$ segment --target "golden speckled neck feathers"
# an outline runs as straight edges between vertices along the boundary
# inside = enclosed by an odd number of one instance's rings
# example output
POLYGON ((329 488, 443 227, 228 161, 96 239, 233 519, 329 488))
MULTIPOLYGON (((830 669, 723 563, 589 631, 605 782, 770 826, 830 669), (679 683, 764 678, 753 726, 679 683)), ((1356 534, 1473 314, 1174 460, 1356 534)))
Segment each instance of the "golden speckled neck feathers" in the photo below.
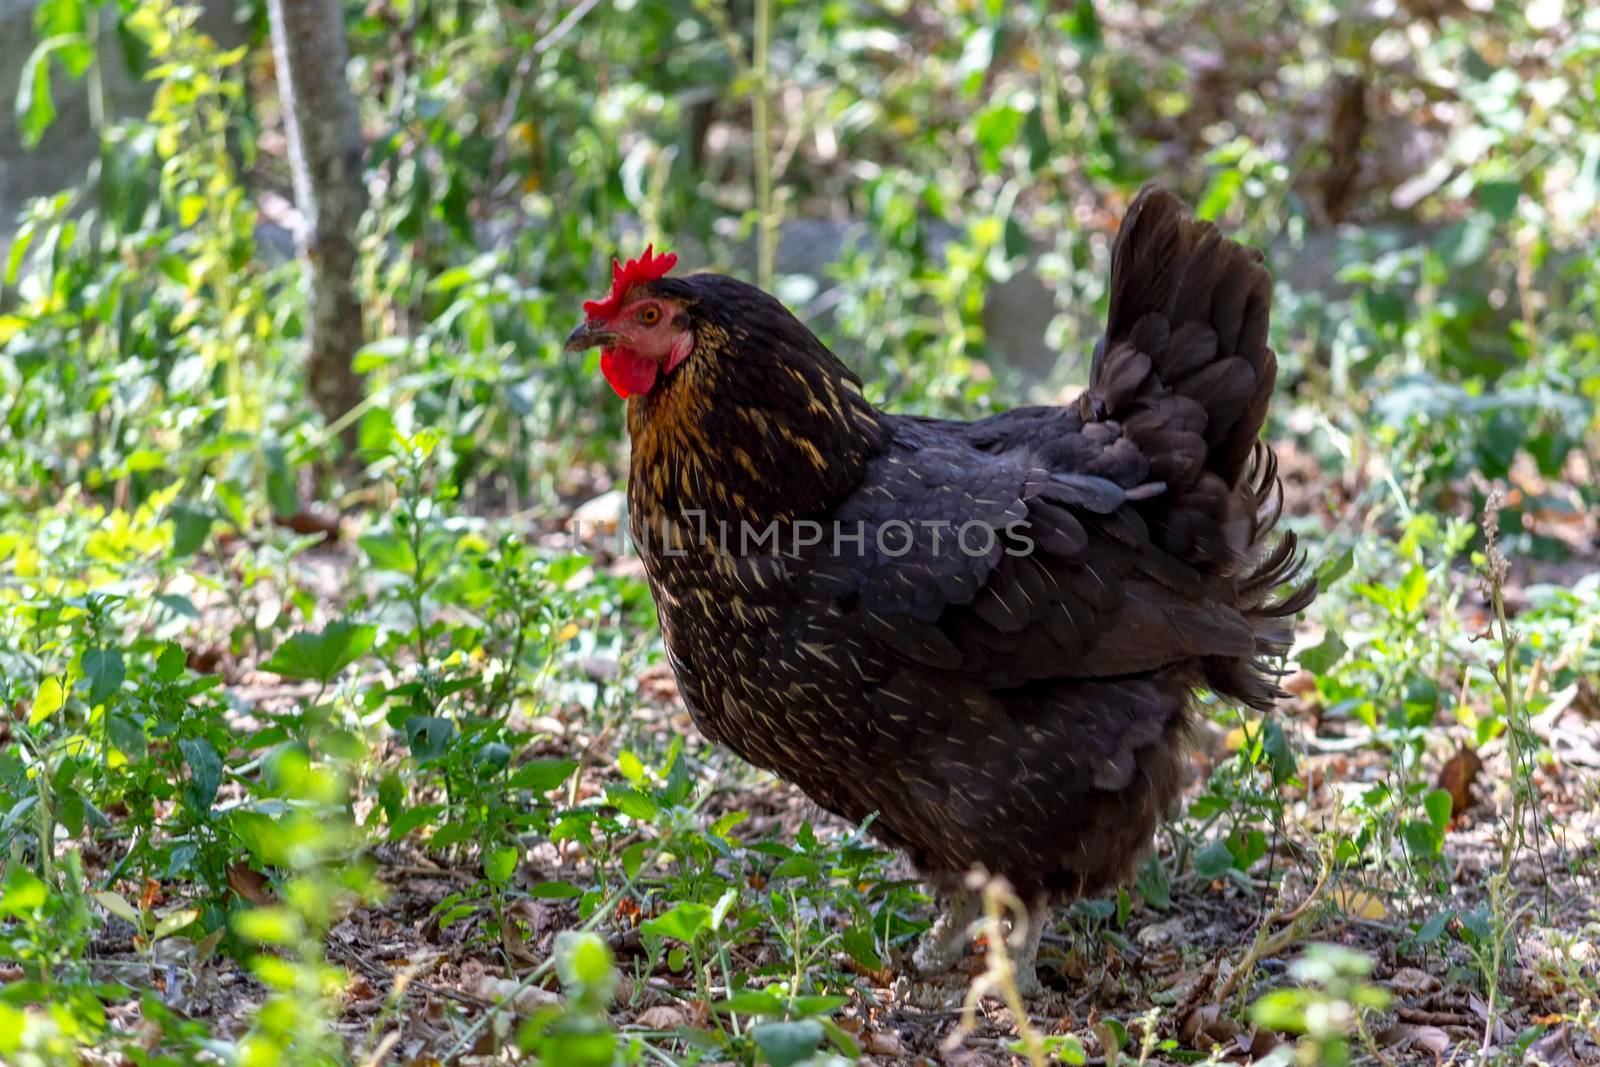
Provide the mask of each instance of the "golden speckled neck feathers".
POLYGON ((787 521, 830 510, 858 485, 868 459, 882 448, 886 436, 878 414, 861 396, 849 371, 778 302, 751 287, 718 278, 714 287, 696 276, 682 280, 708 292, 695 292, 695 349, 679 368, 650 393, 629 399, 627 421, 632 443, 629 502, 635 521, 674 522, 687 514, 715 523, 787 521))

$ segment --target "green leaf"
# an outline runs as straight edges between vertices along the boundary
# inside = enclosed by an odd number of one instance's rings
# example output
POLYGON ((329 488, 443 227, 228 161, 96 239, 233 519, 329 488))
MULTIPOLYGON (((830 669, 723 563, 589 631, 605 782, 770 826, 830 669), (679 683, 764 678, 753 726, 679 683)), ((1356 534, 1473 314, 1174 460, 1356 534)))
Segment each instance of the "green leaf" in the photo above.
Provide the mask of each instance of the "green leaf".
POLYGON ((1422 925, 1412 940, 1417 946, 1426 946, 1437 940, 1444 932, 1450 922, 1454 919, 1456 914, 1453 909, 1448 909, 1428 918, 1422 925))
POLYGON ((583 890, 579 887, 567 882, 559 881, 545 881, 532 886, 528 891, 528 896, 533 899, 575 899, 583 896, 583 890))
POLYGON ((608 801, 623 814, 642 821, 650 821, 656 818, 660 813, 659 805, 650 796, 630 788, 619 786, 609 786, 606 792, 608 801))
POLYGON ((751 1037, 771 1067, 791 1067, 812 1055, 824 1037, 824 1029, 814 1018, 788 1022, 774 1022, 764 1023, 753 1029, 751 1037))
MULTIPOLYGON (((87 27, 87 13, 85 9, 85 0, 41 0, 34 11, 33 20, 34 29, 40 37, 53 37, 66 34, 81 34, 87 27)), ((83 74, 83 67, 74 69, 74 76, 83 74)), ((97 5, 97 0, 89 0, 97 5)))
POLYGON ((142 922, 136 909, 121 895, 108 890, 95 890, 91 895, 110 913, 130 923, 137 929, 142 929, 142 922))
POLYGON ((1402 822, 1401 833, 1408 850, 1419 857, 1431 856, 1437 854, 1442 843, 1442 838, 1431 824, 1412 819, 1402 822))
POLYGON ((176 594, 161 594, 156 597, 155 600, 175 616, 198 620, 200 615, 198 610, 190 599, 184 596, 176 594))
POLYGON ((391 815, 389 840, 397 840, 417 828, 435 820, 445 810, 443 805, 434 804, 420 806, 396 815, 391 815))
POLYGON ((1238 196, 1244 184, 1244 177, 1238 169, 1229 167, 1215 174, 1205 190, 1196 206, 1195 213, 1199 218, 1213 222, 1226 212, 1238 196))
POLYGON ((876 952, 874 939, 871 932, 857 928, 850 928, 841 934, 841 945, 852 960, 868 970, 877 971, 882 969, 884 963, 876 952))
POLYGON ((30 55, 23 68, 15 104, 15 112, 21 129, 23 146, 31 149, 37 146, 44 133, 54 121, 56 113, 51 87, 49 58, 54 38, 39 43, 30 55))
POLYGON ((123 715, 110 713, 107 718, 107 732, 112 746, 135 763, 148 753, 148 742, 142 725, 123 715))
POLYGON ((474 755, 474 765, 480 776, 487 778, 498 774, 508 763, 512 752, 505 743, 498 741, 490 741, 479 747, 474 755))
POLYGON ((405 722, 404 727, 410 749, 414 758, 424 762, 434 760, 444 755, 455 735, 455 725, 451 720, 437 716, 419 716, 409 717, 405 722))
POLYGON ((748 813, 743 811, 729 811, 715 821, 709 831, 710 835, 731 841, 730 833, 731 829, 749 818, 748 813))
POLYGON ((1403 613, 1408 615, 1415 613, 1422 603, 1427 593, 1429 584, 1426 569, 1417 563, 1409 569, 1402 581, 1399 590, 1399 605, 1403 613))
POLYGON ((761 1016, 782 1017, 786 1010, 784 1001, 773 994, 762 990, 745 989, 735 993, 727 999, 714 1004, 712 1009, 720 1013, 732 1013, 761 1016))
POLYGON ((1263 739, 1263 748, 1269 760, 1274 785, 1281 785, 1293 778, 1297 771, 1297 762, 1287 737, 1280 723, 1270 718, 1265 724, 1263 739))
POLYGON ((247 504, 244 491, 232 481, 219 481, 213 486, 217 502, 223 510, 223 517, 237 529, 244 530, 249 522, 250 506, 247 504))
POLYGON ((212 744, 204 738, 186 738, 179 741, 179 746, 189 767, 194 793, 195 806, 202 810, 209 809, 215 798, 222 779, 223 767, 221 760, 212 744))
POLYGON ((406 794, 405 784, 394 771, 389 771, 380 778, 377 788, 378 800, 384 814, 391 824, 403 814, 403 806, 406 794))
POLYGON ((374 407, 365 413, 360 421, 358 444, 360 453, 371 455, 380 455, 387 453, 396 440, 396 431, 393 415, 384 407, 374 407))
POLYGON ((821 869, 815 861, 804 855, 797 854, 786 858, 775 867, 770 876, 774 880, 784 878, 798 877, 809 880, 818 878, 821 873, 821 869))
POLYGON ((1067 27, 1074 40, 1085 44, 1096 45, 1102 41, 1101 27, 1093 0, 1077 0, 1072 14, 1067 21, 1067 27))
POLYGON ((19 918, 26 917, 44 906, 49 898, 48 887, 25 866, 18 864, 12 868, 6 879, 3 890, 0 894, 0 912, 19 918))
POLYGON ((508 784, 511 788, 526 789, 540 793, 548 792, 563 784, 578 767, 577 761, 568 759, 533 759, 519 766, 510 777, 508 784))
POLYGON ((376 638, 376 628, 370 625, 335 622, 319 632, 302 631, 293 635, 277 649, 262 669, 284 677, 310 680, 325 684, 331 682, 337 675, 371 648, 376 638))
POLYGON ((1171 906, 1170 882, 1166 870, 1154 853, 1147 857, 1141 866, 1135 880, 1135 888, 1147 905, 1162 912, 1171 906))
POLYGON ((286 517, 295 514, 299 509, 298 488, 294 470, 288 464, 284 448, 280 445, 273 444, 263 449, 267 463, 267 473, 266 484, 268 500, 274 514, 279 517, 286 517))
POLYGON ((614 982, 616 974, 612 961, 611 950, 599 936, 591 932, 566 931, 557 936, 554 948, 557 973, 564 987, 571 991, 598 992, 614 982))
POLYGON ((28 249, 31 245, 36 232, 34 225, 30 223, 23 226, 12 239, 12 244, 7 254, 3 277, 5 286, 14 286, 17 282, 20 270, 28 249))
POLYGON ((710 925, 713 930, 720 929, 729 912, 738 901, 738 890, 730 887, 721 896, 712 909, 710 920, 710 925))
POLYGON ((1433 789, 1424 797, 1424 805, 1433 826, 1442 838, 1450 822, 1453 801, 1450 793, 1443 789, 1433 789))
POLYGON ((1354 561, 1354 550, 1347 548, 1337 556, 1324 562, 1316 571, 1315 577, 1319 591, 1326 592, 1342 577, 1353 569, 1354 561))
POLYGON ((667 912, 641 924, 641 931, 658 937, 669 938, 691 944, 697 935, 709 927, 711 919, 711 908, 701 904, 685 902, 676 905, 667 912))
POLYGON ((64 690, 58 678, 54 676, 47 676, 38 686, 28 720, 30 726, 38 725, 63 707, 65 698, 64 690))
POLYGON ((1522 191, 1521 181, 1506 180, 1480 181, 1475 191, 1479 204, 1498 222, 1506 222, 1514 216, 1522 191))
POLYGON ((231 923, 236 933, 247 940, 287 946, 296 943, 303 934, 303 924, 298 915, 285 907, 260 907, 236 913, 232 916, 231 923))
POLYGON ((102 704, 114 693, 119 690, 125 678, 125 665, 120 651, 112 649, 91 648, 84 651, 81 658, 81 666, 88 685, 88 703, 92 707, 102 704))
POLYGON ((1306 1008, 1315 994, 1311 990, 1299 989, 1283 989, 1268 993, 1253 1004, 1249 1012, 1249 1018, 1256 1026, 1265 1029, 1293 1033, 1303 1032, 1306 1027, 1306 1008))
POLYGON ((1299 651, 1296 656, 1302 668, 1316 675, 1323 675, 1341 659, 1349 649, 1336 632, 1328 630, 1319 645, 1299 651))
POLYGON ((214 517, 207 511, 184 505, 178 504, 172 507, 170 515, 174 528, 172 552, 175 556, 184 557, 192 555, 202 547, 213 525, 214 517))
POLYGON ((377 569, 390 571, 409 576, 416 574, 417 559, 410 542, 394 534, 370 534, 358 537, 358 545, 366 554, 371 565, 377 569))
MULTIPOLYGON (((396 336, 381 339, 365 345, 355 352, 352 362, 353 370, 359 374, 365 374, 400 360, 407 356, 413 347, 414 341, 410 336, 396 336)), ((386 446, 388 442, 387 437, 380 447, 386 446)), ((373 410, 387 411, 386 409, 378 408, 373 410)))
POLYGON ((637 755, 625 749, 618 756, 617 765, 619 771, 633 786, 645 786, 647 777, 646 771, 642 762, 637 755))
POLYGON ((1213 841, 1196 854, 1194 862, 1196 873, 1207 880, 1221 877, 1234 866, 1234 855, 1223 841, 1213 841))
POLYGON ((822 1025, 829 1040, 837 1051, 849 1062, 854 1063, 861 1058, 862 1050, 855 1038, 831 1018, 821 1017, 816 1020, 822 1025))
POLYGON ((288 832, 274 818, 260 811, 234 810, 228 818, 228 825, 247 851, 266 864, 275 865, 284 859, 289 847, 288 832))
POLYGON ((849 1003, 849 998, 837 995, 801 995, 793 998, 791 1007, 795 1014, 802 1017, 834 1013, 849 1003))
MULTIPOLYGON (((617 1055, 619 1040, 616 1033, 608 1029, 590 1031, 553 1028, 535 1040, 532 1046, 537 1052, 534 1062, 565 1067, 611 1067, 619 1061, 617 1055)), ((528 1023, 536 1022, 540 1016, 534 1016, 528 1023)))
POLYGON ((981 156, 984 167, 991 171, 999 170, 1002 162, 1001 153, 1014 142, 1022 128, 1024 117, 1023 113, 1007 102, 985 108, 979 112, 974 123, 974 134, 981 151, 981 156))
MULTIPOLYGON (((1043 1050, 1047 1056, 1062 1064, 1071 1065, 1081 1065, 1086 1063, 1086 1054, 1081 1042, 1076 1036, 1068 1034, 1047 1035, 1042 1040, 1043 1050)), ((1016 1055, 1026 1058, 1027 1054, 1026 1044, 1018 1038, 1007 1042, 1007 1049, 1016 1055)))
POLYGON ((156 675, 159 681, 170 682, 175 681, 183 676, 187 667, 187 654, 181 646, 175 643, 169 643, 163 647, 157 658, 156 675))
POLYGON ((648 844, 642 840, 627 847, 622 853, 621 860, 625 875, 629 878, 635 878, 642 866, 648 844))
POLYGON ((199 918, 200 913, 199 909, 187 908, 171 912, 161 918, 156 926, 152 936, 152 940, 159 940, 169 936, 189 926, 199 918))
POLYGON ((485 875, 492 884, 502 885, 509 881, 515 871, 520 855, 520 850, 513 848, 500 848, 489 852, 484 860, 485 875))

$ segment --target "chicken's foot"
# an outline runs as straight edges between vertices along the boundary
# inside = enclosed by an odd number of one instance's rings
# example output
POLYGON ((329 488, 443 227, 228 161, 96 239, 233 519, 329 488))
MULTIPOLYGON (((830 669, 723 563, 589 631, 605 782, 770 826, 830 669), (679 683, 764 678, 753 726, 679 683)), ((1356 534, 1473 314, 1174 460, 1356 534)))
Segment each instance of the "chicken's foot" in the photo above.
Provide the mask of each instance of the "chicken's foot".
POLYGON ((980 913, 982 901, 980 892, 963 888, 954 889, 945 900, 944 910, 934 924, 921 938, 914 952, 912 962, 918 974, 925 977, 947 972, 965 956, 971 938, 970 927, 980 913))
POLYGON ((1044 995, 1045 990, 1037 975, 1036 959, 1042 936, 1051 919, 1051 901, 1049 895, 1040 895, 1031 902, 1021 945, 1017 948, 1013 964, 1014 978, 1018 993, 1025 999, 1034 999, 1044 995))

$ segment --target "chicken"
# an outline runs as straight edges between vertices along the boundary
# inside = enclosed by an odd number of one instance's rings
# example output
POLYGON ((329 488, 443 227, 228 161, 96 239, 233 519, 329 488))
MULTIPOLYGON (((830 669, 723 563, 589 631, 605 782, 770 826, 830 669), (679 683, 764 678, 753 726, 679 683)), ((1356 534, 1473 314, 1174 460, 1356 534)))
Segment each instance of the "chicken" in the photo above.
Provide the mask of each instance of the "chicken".
POLYGON ((1024 407, 971 423, 885 414, 862 398, 858 378, 776 299, 744 282, 716 275, 668 276, 676 257, 652 252, 615 269, 611 294, 588 304, 567 349, 602 347, 601 370, 627 404, 630 527, 653 593, 668 658, 699 730, 797 786, 824 809, 871 826, 946 896, 947 909, 913 955, 918 970, 933 974, 959 962, 978 903, 961 879, 974 866, 1005 876, 1034 912, 1018 972, 1025 992, 1039 992, 1032 959, 1052 900, 1103 893, 1129 877, 1179 790, 1197 688, 1264 710, 1280 695, 1269 662, 1289 649, 1293 616, 1313 599, 1313 584, 1275 595, 1300 569, 1292 534, 1270 543, 1282 499, 1273 452, 1258 440, 1276 375, 1267 339, 1271 284, 1259 254, 1225 239, 1167 192, 1148 188, 1131 205, 1113 248, 1109 321, 1093 357, 1088 388, 1072 405, 1024 407))

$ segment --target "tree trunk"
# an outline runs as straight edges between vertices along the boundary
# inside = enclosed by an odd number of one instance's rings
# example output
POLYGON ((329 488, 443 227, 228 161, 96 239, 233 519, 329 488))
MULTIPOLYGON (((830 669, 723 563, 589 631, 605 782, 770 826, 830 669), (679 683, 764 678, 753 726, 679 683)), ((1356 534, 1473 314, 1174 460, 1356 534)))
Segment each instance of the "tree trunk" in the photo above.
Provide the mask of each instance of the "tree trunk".
MULTIPOLYGON (((357 257, 356 230, 367 201, 362 172, 362 145, 355 102, 346 79, 347 43, 340 0, 268 0, 268 10, 296 200, 302 220, 297 239, 309 291, 309 344, 306 382, 312 399, 330 424, 351 410, 363 397, 362 382, 353 369, 353 356, 363 343, 362 308, 352 281, 357 257)), ((359 431, 354 421, 341 435, 347 447, 353 447, 359 431)))

